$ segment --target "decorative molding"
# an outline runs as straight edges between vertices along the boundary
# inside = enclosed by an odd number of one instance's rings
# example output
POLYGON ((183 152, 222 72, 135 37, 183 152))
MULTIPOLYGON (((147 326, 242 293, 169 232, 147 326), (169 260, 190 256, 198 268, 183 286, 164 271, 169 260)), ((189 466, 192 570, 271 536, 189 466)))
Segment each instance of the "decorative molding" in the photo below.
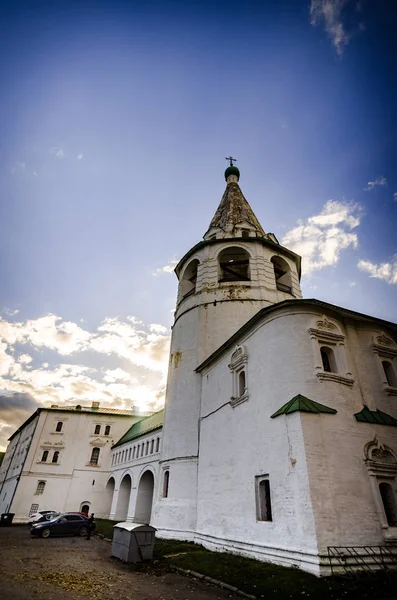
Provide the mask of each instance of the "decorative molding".
POLYGON ((374 334, 372 340, 372 349, 375 354, 382 355, 382 357, 389 358, 393 359, 393 358, 397 357, 397 345, 395 341, 389 336, 382 331, 382 333, 374 334))
POLYGON ((238 346, 231 356, 231 361, 228 367, 230 371, 234 371, 238 369, 244 365, 248 362, 248 354, 245 346, 244 345, 238 346))
POLYGON ((233 408, 242 403, 249 400, 249 396, 247 392, 242 395, 243 396, 237 397, 231 397, 230 404, 233 408))
POLYGON ((93 439, 89 441, 90 445, 97 447, 102 447, 106 445, 106 440, 102 440, 100 437, 96 437, 93 439))
POLYGON ((317 378, 321 381, 331 381, 351 387, 353 386, 355 380, 349 377, 347 377, 340 375, 336 373, 322 371, 316 373, 317 378))

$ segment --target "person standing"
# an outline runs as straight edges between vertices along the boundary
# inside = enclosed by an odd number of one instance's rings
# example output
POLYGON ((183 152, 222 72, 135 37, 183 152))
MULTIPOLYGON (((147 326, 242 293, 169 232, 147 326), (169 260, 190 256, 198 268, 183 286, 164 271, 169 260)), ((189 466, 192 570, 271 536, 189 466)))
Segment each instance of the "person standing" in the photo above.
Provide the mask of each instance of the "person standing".
POLYGON ((88 520, 87 528, 88 528, 86 540, 90 540, 91 534, 94 528, 94 513, 92 513, 88 520))

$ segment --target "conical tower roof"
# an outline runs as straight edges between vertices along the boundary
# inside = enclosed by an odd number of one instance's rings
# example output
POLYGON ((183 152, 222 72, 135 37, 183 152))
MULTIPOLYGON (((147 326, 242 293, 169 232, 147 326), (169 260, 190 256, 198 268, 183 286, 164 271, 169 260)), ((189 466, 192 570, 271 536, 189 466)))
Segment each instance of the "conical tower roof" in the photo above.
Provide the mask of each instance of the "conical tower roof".
POLYGON ((226 189, 223 195, 220 203, 210 224, 209 229, 215 228, 219 228, 226 232, 232 232, 237 224, 242 223, 247 223, 255 228, 258 236, 263 237, 267 237, 252 209, 242 192, 238 183, 240 173, 236 166, 232 166, 225 170, 225 177, 227 184, 226 189))

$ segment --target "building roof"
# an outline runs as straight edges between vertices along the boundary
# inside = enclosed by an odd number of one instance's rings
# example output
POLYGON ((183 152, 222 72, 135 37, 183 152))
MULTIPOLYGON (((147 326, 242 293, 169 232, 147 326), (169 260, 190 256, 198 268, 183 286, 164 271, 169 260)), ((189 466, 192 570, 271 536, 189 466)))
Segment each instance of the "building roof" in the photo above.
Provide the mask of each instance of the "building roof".
POLYGON ((221 229, 226 232, 232 232, 236 224, 245 222, 253 226, 256 230, 260 237, 265 237, 266 235, 252 209, 242 192, 237 182, 229 182, 214 216, 210 224, 209 229, 216 227, 221 229))
POLYGON ((271 419, 281 415, 296 412, 325 413, 334 414, 338 412, 336 410, 311 400, 308 398, 300 394, 299 394, 293 398, 272 415, 271 414, 271 419))
POLYGON ((376 323, 378 326, 385 327, 394 331, 397 336, 397 324, 341 307, 322 301, 314 299, 295 299, 293 300, 286 300, 261 309, 206 359, 196 368, 196 372, 200 372, 225 352, 238 342, 241 337, 252 329, 256 324, 269 315, 273 313, 288 307, 293 307, 298 309, 304 307, 320 308, 334 312, 345 318, 376 323))
POLYGON ((354 414, 356 420, 360 422, 364 422, 372 424, 377 424, 393 426, 397 426, 397 419, 379 410, 371 411, 368 407, 364 406, 364 408, 358 413, 354 414))
POLYGON ((124 434, 120 440, 113 445, 113 448, 122 445, 150 432, 160 428, 163 426, 164 418, 164 409, 159 411, 148 417, 146 417, 139 421, 133 424, 129 430, 124 434))

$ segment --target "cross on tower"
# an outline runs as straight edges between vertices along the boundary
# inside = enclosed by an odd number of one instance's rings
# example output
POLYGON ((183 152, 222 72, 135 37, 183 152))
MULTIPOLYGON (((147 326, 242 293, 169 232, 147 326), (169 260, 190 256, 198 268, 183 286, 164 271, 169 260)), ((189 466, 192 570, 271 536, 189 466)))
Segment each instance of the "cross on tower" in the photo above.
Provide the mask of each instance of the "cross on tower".
POLYGON ((227 161, 228 159, 230 162, 230 166, 233 166, 233 161, 235 162, 238 160, 230 156, 229 157, 225 157, 227 161))

